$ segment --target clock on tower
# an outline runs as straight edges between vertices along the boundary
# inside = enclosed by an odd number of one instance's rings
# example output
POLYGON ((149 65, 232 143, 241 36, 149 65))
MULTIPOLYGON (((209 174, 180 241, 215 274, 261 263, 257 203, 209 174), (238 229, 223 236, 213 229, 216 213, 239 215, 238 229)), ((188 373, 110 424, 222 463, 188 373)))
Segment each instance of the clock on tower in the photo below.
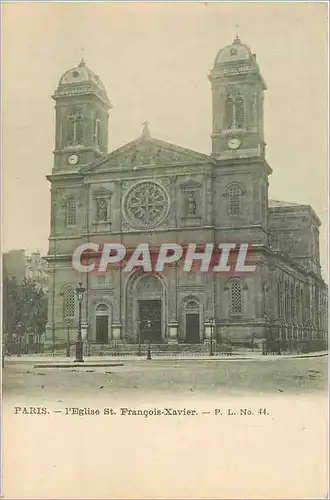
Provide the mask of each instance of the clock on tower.
POLYGON ((108 153, 108 122, 110 105, 105 88, 98 76, 91 71, 82 60, 78 66, 65 72, 62 76, 53 97, 55 101, 56 121, 55 147, 54 154, 54 169, 85 165, 108 153))

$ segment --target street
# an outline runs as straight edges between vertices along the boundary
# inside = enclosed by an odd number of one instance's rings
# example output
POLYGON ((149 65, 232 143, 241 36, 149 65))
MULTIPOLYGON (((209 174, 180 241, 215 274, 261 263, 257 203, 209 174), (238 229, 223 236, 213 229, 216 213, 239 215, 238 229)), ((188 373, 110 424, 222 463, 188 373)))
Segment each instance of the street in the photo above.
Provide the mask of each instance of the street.
MULTIPOLYGON (((40 361, 40 357, 35 359, 27 357, 17 359, 15 356, 6 359, 3 375, 3 390, 4 398, 22 396, 30 397, 51 396, 77 396, 82 394, 89 396, 101 392, 113 395, 134 394, 138 397, 141 393, 186 394, 220 394, 231 395, 288 393, 295 394, 304 394, 311 391, 327 391, 327 356, 304 358, 264 357, 247 359, 170 359, 154 358, 150 361, 144 359, 115 359, 124 366, 106 367, 34 368, 35 361, 40 361)), ((43 359, 43 361, 55 362, 53 357, 43 359)), ((104 362, 104 358, 98 358, 98 362, 104 362)), ((66 358, 55 360, 65 362, 66 358)))

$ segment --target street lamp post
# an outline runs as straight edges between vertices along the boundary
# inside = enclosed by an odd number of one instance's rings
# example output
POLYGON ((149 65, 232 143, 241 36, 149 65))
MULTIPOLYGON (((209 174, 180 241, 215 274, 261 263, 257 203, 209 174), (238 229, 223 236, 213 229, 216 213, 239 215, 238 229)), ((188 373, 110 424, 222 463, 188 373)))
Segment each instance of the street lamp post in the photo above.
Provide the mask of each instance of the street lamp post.
POLYGON ((150 330, 152 323, 150 319, 149 318, 147 322, 148 330, 148 345, 147 356, 147 360, 151 360, 151 335, 150 330))
POLYGON ((210 320, 210 356, 212 356, 214 355, 213 350, 213 330, 215 325, 215 321, 213 317, 211 317, 210 320))
POLYGON ((81 322, 81 313, 83 297, 85 290, 82 283, 81 282, 77 285, 76 289, 76 293, 78 302, 79 311, 78 309, 78 334, 76 342, 76 357, 75 362, 84 362, 83 357, 82 333, 81 322))
POLYGON ((141 356, 141 321, 139 320, 137 321, 138 327, 138 356, 141 356))
POLYGON ((69 357, 70 357, 70 327, 71 321, 69 320, 66 321, 67 331, 67 349, 66 356, 69 357))

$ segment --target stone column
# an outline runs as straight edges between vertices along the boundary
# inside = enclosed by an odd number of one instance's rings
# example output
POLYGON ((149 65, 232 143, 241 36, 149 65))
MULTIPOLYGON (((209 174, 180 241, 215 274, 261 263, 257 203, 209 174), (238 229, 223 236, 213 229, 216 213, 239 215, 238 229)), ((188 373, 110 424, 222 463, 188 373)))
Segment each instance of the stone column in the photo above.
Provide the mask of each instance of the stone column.
POLYGON ((177 344, 178 342, 178 324, 177 320, 170 320, 168 324, 168 343, 171 344, 177 344))
POLYGON ((211 324, 207 319, 204 323, 204 343, 210 343, 211 339, 211 328, 212 328, 211 324))
POLYGON ((121 339, 121 330, 122 326, 120 323, 116 322, 117 323, 112 323, 111 328, 112 326, 112 332, 113 340, 116 341, 120 341, 121 339))
POLYGON ((168 318, 171 318, 170 323, 177 317, 177 296, 176 298, 177 290, 176 267, 173 266, 169 267, 166 270, 168 274, 167 288, 167 292, 168 318))
POLYGON ((82 322, 81 324, 82 340, 85 341, 87 340, 88 336, 88 323, 86 322, 82 322))

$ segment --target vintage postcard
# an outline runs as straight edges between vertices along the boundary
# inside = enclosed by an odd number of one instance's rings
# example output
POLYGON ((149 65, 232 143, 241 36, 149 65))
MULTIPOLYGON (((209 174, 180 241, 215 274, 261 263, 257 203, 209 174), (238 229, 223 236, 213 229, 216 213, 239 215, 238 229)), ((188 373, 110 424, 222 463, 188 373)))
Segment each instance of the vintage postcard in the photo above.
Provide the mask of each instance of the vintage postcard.
POLYGON ((269 499, 328 498, 328 121, 328 2, 2 2, 2 497, 6 499, 233 498, 269 499))

